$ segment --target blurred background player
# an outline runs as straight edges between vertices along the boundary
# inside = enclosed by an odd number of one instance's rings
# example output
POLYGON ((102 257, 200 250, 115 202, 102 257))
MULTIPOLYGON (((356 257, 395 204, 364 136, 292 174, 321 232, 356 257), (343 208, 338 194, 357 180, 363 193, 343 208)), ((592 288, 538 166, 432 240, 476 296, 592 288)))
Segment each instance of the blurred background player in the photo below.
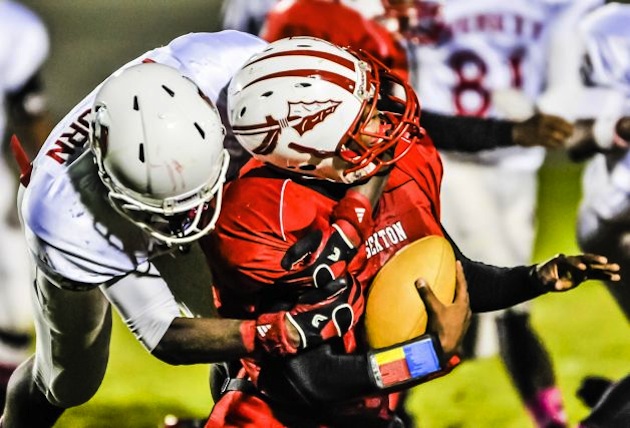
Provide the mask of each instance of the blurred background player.
POLYGON ((265 20, 268 10, 279 0, 258 0, 254 1, 246 0, 228 0, 223 2, 222 7, 222 27, 225 29, 231 29, 246 32, 251 34, 258 35, 265 20))
MULTIPOLYGON (((573 28, 578 28, 578 36, 566 61, 560 64, 558 74, 565 77, 566 89, 555 98, 556 106, 562 109, 576 121, 576 135, 571 144, 569 153, 574 160, 588 160, 582 180, 583 197, 579 208, 577 235, 580 247, 588 251, 598 251, 616 261, 621 265, 622 284, 604 283, 626 317, 630 320, 630 294, 629 290, 630 258, 630 5, 613 2, 606 4, 600 0, 589 0, 576 10, 572 20, 573 28)), ((630 427, 630 374, 617 382, 593 375, 585 378, 577 394, 593 410, 580 424, 580 428, 630 427)))
POLYGON ((340 46, 346 46, 356 49, 362 49, 370 53, 407 81, 408 71, 406 52, 403 45, 392 35, 388 29, 375 20, 386 12, 380 0, 288 0, 278 2, 269 11, 260 32, 260 36, 267 41, 275 41, 287 37, 305 35, 319 38, 330 41, 340 46))
MULTIPOLYGON (((490 0, 471 2, 459 0, 450 0, 442 3, 441 14, 443 32, 432 43, 410 45, 413 66, 412 79, 422 97, 424 109, 444 114, 500 119, 523 120, 535 114, 535 101, 545 88, 548 62, 555 54, 550 48, 554 30, 554 20, 563 12, 564 4, 546 0, 505 2, 490 0)), ((465 252, 474 258, 491 264, 508 265, 527 263, 531 258, 534 243, 537 193, 537 174, 546 154, 542 147, 509 147, 473 154, 442 151, 445 171, 442 193, 444 224, 465 252)), ((479 318, 476 326, 477 342, 470 344, 475 355, 491 355, 496 348, 493 322, 498 328, 498 347, 509 374, 537 427, 564 427, 567 421, 550 356, 531 326, 528 307, 523 305, 486 318, 479 318)), ((563 141, 571 132, 558 140, 563 141)))
POLYGON ((11 372, 30 355, 32 319, 28 282, 29 276, 28 254, 17 216, 15 197, 18 183, 15 165, 10 158, 8 147, 9 135, 15 132, 33 155, 51 130, 51 120, 49 116, 40 73, 49 51, 49 37, 44 24, 37 15, 19 3, 9 0, 0 1, 0 82, 0 138, 3 143, 0 158, 0 241, 0 407, 4 404, 6 386, 11 372))

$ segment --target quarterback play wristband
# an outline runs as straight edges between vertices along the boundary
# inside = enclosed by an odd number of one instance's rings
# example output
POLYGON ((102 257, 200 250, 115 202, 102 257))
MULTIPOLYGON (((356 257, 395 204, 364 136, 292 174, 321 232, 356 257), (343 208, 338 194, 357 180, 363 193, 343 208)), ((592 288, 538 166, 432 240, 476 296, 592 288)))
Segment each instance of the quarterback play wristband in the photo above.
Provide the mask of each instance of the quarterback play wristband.
POLYGON ((432 335, 428 334, 407 342, 382 349, 369 351, 368 361, 376 386, 381 389, 391 390, 419 384, 422 380, 441 374, 446 370, 450 370, 450 361, 446 364, 442 364, 442 353, 440 343, 432 335))

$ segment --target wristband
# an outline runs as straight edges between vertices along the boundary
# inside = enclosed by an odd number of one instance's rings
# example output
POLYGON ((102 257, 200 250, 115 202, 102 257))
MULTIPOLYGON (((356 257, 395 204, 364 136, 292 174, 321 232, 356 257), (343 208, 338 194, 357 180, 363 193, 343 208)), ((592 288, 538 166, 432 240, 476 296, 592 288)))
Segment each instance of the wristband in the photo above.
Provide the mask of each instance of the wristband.
POLYGON ((256 321, 252 320, 241 322, 239 328, 243 345, 247 352, 247 353, 251 353, 255 351, 256 335, 256 321))
POLYGON ((334 222, 344 221, 350 224, 356 231, 360 239, 358 246, 372 233, 372 208, 368 198, 357 191, 349 190, 334 208, 330 219, 334 222))
POLYGON ((381 349, 373 350, 368 353, 368 363, 375 385, 382 390, 392 391, 415 385, 427 379, 443 373, 445 369, 449 370, 460 361, 451 359, 444 365, 442 361, 443 356, 440 343, 433 335, 426 334, 413 340, 381 349))

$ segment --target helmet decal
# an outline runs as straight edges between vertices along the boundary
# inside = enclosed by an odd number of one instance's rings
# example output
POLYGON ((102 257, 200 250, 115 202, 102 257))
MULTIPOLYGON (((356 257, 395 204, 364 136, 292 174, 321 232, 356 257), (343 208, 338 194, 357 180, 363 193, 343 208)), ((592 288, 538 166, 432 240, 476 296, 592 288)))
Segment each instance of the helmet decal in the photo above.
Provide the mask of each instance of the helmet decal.
MULTIPOLYGON (((336 73, 320 69, 293 69, 266 75, 251 81, 246 87, 267 79, 282 77, 307 77, 318 76, 318 78, 331 82, 351 93, 355 91, 356 82, 349 78, 336 73)), ((347 59, 340 56, 326 52, 319 52, 311 50, 303 50, 297 49, 292 51, 278 52, 263 56, 251 62, 249 65, 255 65, 258 61, 291 56, 308 56, 325 60, 330 61, 343 67, 354 73, 356 68, 353 63, 347 59)))
POLYGON ((350 93, 354 92, 356 85, 352 79, 342 76, 338 74, 316 69, 301 69, 299 70, 294 70, 279 72, 260 77, 260 78, 251 82, 248 86, 268 79, 284 77, 309 77, 316 76, 321 79, 333 83, 342 88, 350 93))
MULTIPOLYGON (((282 130, 286 128, 292 128, 297 131, 300 136, 311 130, 316 126, 324 121, 327 117, 333 113, 341 103, 340 101, 330 100, 326 101, 306 103, 302 102, 298 103, 288 102, 288 117, 277 120, 270 116, 266 116, 266 123, 257 124, 245 126, 234 126, 233 130, 236 135, 251 135, 266 134, 260 145, 252 150, 256 154, 264 155, 273 152, 277 146, 282 130)), ((299 145, 292 143, 291 147, 299 151, 299 145)), ((300 150, 304 153, 313 151, 312 150, 300 150)))

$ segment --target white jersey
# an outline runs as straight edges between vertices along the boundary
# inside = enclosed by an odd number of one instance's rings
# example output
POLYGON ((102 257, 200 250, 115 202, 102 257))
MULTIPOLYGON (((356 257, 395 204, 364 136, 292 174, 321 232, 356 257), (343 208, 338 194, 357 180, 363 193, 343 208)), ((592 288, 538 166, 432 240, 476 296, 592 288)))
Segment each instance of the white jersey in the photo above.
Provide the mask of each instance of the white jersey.
MULTIPOLYGON (((23 198, 22 209, 29 248, 44 271, 53 280, 64 278, 89 285, 100 284, 132 272, 155 274, 151 261, 162 249, 137 227, 114 212, 106 200, 105 190, 100 181, 91 154, 86 150, 91 108, 98 86, 74 108, 54 129, 35 159, 32 176, 23 198)), ((246 60, 265 46, 265 42, 251 35, 234 31, 215 33, 194 33, 179 37, 166 46, 147 52, 121 68, 148 60, 172 66, 193 80, 212 101, 216 102, 221 89, 226 86, 232 76, 246 60)))
MULTIPOLYGON (((533 113, 534 101, 544 88, 550 30, 559 5, 545 0, 515 0, 507 2, 492 0, 447 0, 443 7, 443 17, 452 34, 448 39, 436 46, 420 46, 415 54, 418 60, 417 69, 412 77, 424 108, 445 114, 523 120, 533 113)), ((514 168, 537 168, 542 162, 545 153, 542 148, 527 149, 514 147, 471 155, 471 159, 493 163, 501 163, 514 168)))
MULTIPOLYGON (((612 117, 630 116, 630 5, 608 4, 589 14, 580 26, 580 33, 584 39, 592 69, 590 80, 598 86, 600 97, 591 97, 590 102, 596 102, 601 114, 608 114, 612 117)), ((587 237, 597 232, 599 221, 628 223, 630 219, 630 150, 623 155, 596 155, 586 168, 583 179, 583 195, 579 231, 581 237, 587 237)))

